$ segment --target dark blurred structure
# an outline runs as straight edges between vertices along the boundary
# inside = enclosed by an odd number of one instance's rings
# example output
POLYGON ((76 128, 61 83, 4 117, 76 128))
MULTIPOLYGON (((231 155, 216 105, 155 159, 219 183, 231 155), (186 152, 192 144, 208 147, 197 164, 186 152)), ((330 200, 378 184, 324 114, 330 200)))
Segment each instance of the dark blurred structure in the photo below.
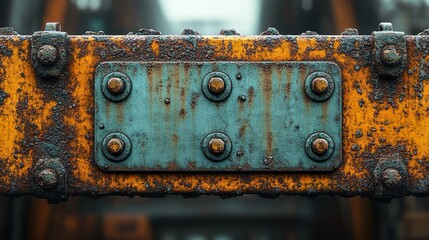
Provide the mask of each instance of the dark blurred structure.
MULTIPOLYGON (((0 239, 144 239, 183 240, 303 239, 429 239, 429 203, 428 199, 408 198, 395 200, 388 204, 375 202, 357 197, 349 199, 322 196, 312 199, 285 196, 274 199, 265 199, 258 196, 245 196, 224 200, 214 196, 203 196, 193 199, 185 199, 179 196, 170 197, 149 199, 120 197, 109 197, 98 199, 71 197, 67 202, 49 206, 45 201, 29 197, 10 199, 0 196, 0 239)), ((369 34, 376 29, 379 21, 392 21, 396 29, 411 34, 416 34, 429 26, 429 1, 415 0, 266 0, 171 1, 167 0, 151 1, 125 0, 0 0, 0 26, 12 26, 19 34, 30 34, 41 29, 46 21, 61 21, 64 30, 70 34, 83 34, 86 30, 97 31, 102 30, 107 34, 126 34, 144 27, 157 29, 166 34, 180 34, 183 28, 192 28, 204 34, 217 34, 221 28, 235 28, 243 34, 257 34, 270 26, 277 28, 283 34, 298 34, 310 30, 323 34, 339 34, 347 27, 358 28, 361 34, 369 34)))
POLYGON ((59 21, 69 34, 83 34, 86 30, 97 31, 102 30, 107 34, 125 34, 138 31, 142 27, 160 30, 164 34, 180 34, 183 28, 192 28, 204 34, 217 34, 221 28, 234 28, 239 32, 246 35, 257 34, 264 30, 269 26, 277 28, 282 34, 299 34, 308 30, 315 31, 321 34, 339 34, 347 27, 358 28, 361 34, 369 34, 377 28, 379 21, 391 21, 396 29, 411 34, 416 34, 426 28, 429 17, 429 2, 424 0, 296 0, 224 0, 212 1, 184 0, 179 3, 173 0, 34 0, 30 1, 22 0, 0 0, 1 11, 0 22, 1 26, 12 26, 19 34, 31 34, 35 31, 42 29, 46 21, 59 21))

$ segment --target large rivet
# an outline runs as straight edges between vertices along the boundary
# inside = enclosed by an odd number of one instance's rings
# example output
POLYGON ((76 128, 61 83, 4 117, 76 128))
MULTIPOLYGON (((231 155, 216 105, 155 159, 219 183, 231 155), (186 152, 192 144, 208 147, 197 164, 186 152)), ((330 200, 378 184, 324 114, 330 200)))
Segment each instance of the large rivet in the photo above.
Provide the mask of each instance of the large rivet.
POLYGON ((208 87, 209 91, 213 94, 219 94, 223 92, 224 92, 225 88, 225 83, 223 79, 219 77, 212 77, 208 82, 208 87))
POLYGON ((51 65, 55 63, 57 61, 58 57, 58 51, 56 47, 52 45, 44 45, 40 47, 37 52, 37 59, 44 65, 51 65))
POLYGON ((217 155, 218 155, 222 154, 225 150, 225 143, 222 139, 218 138, 214 138, 209 141, 209 150, 212 154, 217 155))
POLYGON ((129 137, 123 133, 118 132, 114 132, 106 135, 101 143, 101 150, 104 156, 109 160, 114 162, 118 162, 122 161, 126 159, 130 156, 132 149, 132 143, 129 137))
POLYGON ((384 63, 390 65, 394 65, 398 64, 401 60, 401 54, 400 52, 395 45, 388 45, 384 47, 383 48, 381 52, 381 58, 384 63))
POLYGON ((321 132, 317 132, 308 136, 307 140, 305 142, 305 151, 309 158, 313 160, 318 162, 325 161, 331 158, 335 150, 335 144, 332 138, 328 134, 321 132))
POLYGON ((119 94, 124 92, 125 88, 125 83, 121 78, 115 77, 113 77, 109 79, 107 83, 107 88, 110 93, 115 94, 119 94))
POLYGON ((314 93, 319 95, 323 94, 327 91, 329 87, 329 83, 327 79, 323 77, 315 77, 311 82, 311 88, 314 93))
POLYGON ((231 92, 232 87, 232 83, 230 77, 226 74, 225 73, 216 71, 217 72, 211 72, 204 76, 202 83, 202 90, 205 97, 214 102, 219 102, 224 100, 228 98, 231 92))
POLYGON ((115 102, 119 102, 124 100, 125 99, 129 96, 131 92, 132 84, 131 80, 127 75, 120 72, 112 72, 103 77, 101 87, 104 96, 111 101, 115 102))
POLYGON ((46 169, 44 169, 38 174, 36 179, 38 184, 43 188, 48 189, 50 189, 57 185, 58 181, 58 175, 55 170, 48 168, 46 169))
POLYGON ((228 158, 232 150, 232 145, 231 141, 227 135, 223 133, 218 132, 216 133, 211 133, 207 135, 204 139, 202 143, 202 150, 205 156, 210 160, 215 162, 219 162, 224 160, 228 158))
POLYGON ((119 138, 111 138, 107 143, 107 149, 109 153, 116 156, 121 154, 124 151, 125 147, 125 143, 119 138))
POLYGON ((383 171, 382 180, 383 185, 391 189, 396 187, 400 185, 402 181, 402 177, 398 169, 394 168, 388 168, 383 171))
POLYGON ((323 155, 327 153, 329 149, 329 145, 328 141, 322 138, 316 138, 312 143, 312 150, 315 154, 319 155, 323 155))
POLYGON ((332 95, 334 92, 335 88, 335 84, 334 80, 328 73, 322 72, 313 72, 306 77, 305 82, 305 92, 306 94, 312 101, 321 102, 328 100, 332 95))

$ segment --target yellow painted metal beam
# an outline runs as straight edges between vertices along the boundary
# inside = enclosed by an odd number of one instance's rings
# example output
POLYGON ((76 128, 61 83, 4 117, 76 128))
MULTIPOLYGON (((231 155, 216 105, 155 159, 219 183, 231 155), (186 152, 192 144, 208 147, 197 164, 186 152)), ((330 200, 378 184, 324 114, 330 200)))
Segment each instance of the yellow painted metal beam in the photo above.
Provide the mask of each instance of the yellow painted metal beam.
POLYGON ((67 66, 58 79, 41 79, 36 76, 31 59, 31 36, 0 36, 0 193, 6 195, 37 194, 43 196, 43 190, 39 190, 33 172, 36 162, 43 158, 61 158, 66 168, 66 195, 98 195, 119 194, 153 196, 161 194, 217 194, 226 196, 253 193, 270 196, 281 194, 326 194, 375 196, 376 182, 374 170, 380 160, 401 159, 407 170, 406 194, 427 195, 429 162, 429 94, 428 85, 429 73, 428 36, 406 36, 407 61, 404 72, 400 79, 391 81, 378 79, 373 64, 373 36, 335 36, 96 36, 68 36, 67 66), (93 153, 94 113, 93 83, 95 67, 103 61, 132 61, 332 61, 340 66, 342 77, 343 110, 342 163, 335 171, 323 173, 311 172, 244 172, 224 173, 220 172, 168 173, 163 172, 127 173, 105 173, 95 165, 93 153), (194 54, 189 55, 183 54, 186 49, 194 54))

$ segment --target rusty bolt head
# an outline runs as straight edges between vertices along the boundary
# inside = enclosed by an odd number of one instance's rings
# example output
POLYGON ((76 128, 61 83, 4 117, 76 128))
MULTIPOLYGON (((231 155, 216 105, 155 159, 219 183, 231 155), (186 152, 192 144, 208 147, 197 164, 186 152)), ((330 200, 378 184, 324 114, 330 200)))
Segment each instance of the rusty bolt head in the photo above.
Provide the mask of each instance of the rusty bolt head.
POLYGON ((37 182, 42 188, 49 189, 53 188, 58 182, 58 176, 55 170, 48 168, 43 170, 37 175, 37 182))
POLYGON ((218 155, 222 154, 225 150, 225 143, 222 139, 218 138, 214 138, 209 141, 209 150, 212 154, 217 155, 218 155))
POLYGON ((328 141, 322 138, 316 138, 312 143, 312 150, 315 154, 319 155, 323 155, 328 152, 329 148, 329 144, 328 141))
POLYGON ((327 79, 323 77, 316 77, 318 78, 314 78, 311 82, 311 89, 314 93, 319 95, 323 94, 328 91, 329 85, 329 83, 327 79))
POLYGON ((384 186, 391 189, 396 187, 399 186, 402 180, 402 177, 400 173, 397 169, 393 168, 388 168, 384 170, 382 177, 382 182, 384 186))
POLYGON ((116 156, 117 155, 119 155, 124 151, 125 147, 125 143, 119 138, 113 137, 115 138, 110 139, 107 143, 107 149, 109 153, 116 156))
POLYGON ((209 91, 213 94, 218 94, 222 93, 225 89, 225 83, 223 79, 219 77, 212 77, 208 82, 208 87, 209 91))
POLYGON ((390 65, 394 65, 398 64, 401 60, 401 54, 400 52, 395 45, 388 45, 384 47, 381 52, 381 58, 384 63, 390 65))
POLYGON ((40 47, 37 52, 37 59, 44 65, 51 65, 55 63, 57 61, 58 57, 58 51, 56 47, 52 45, 44 45, 40 47))
POLYGON ((121 78, 115 77, 113 77, 109 79, 107 83, 107 88, 110 93, 115 94, 119 94, 123 92, 124 92, 125 88, 125 83, 121 78))

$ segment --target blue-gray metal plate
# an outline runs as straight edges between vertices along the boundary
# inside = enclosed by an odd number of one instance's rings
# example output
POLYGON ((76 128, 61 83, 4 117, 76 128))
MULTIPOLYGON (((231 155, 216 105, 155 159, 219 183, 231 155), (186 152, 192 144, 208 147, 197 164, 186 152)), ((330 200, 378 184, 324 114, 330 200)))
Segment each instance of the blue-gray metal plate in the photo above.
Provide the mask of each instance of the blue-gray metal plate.
POLYGON ((100 168, 106 171, 332 171, 340 165, 342 149, 342 92, 340 67, 332 62, 103 62, 96 68, 94 84, 95 161, 100 168), (210 100, 203 94, 202 83, 205 76, 212 72, 221 72, 229 77, 231 86, 230 95, 224 100, 215 102, 210 100), (306 78, 314 72, 321 72, 330 76, 335 84, 333 94, 325 101, 312 101, 306 94, 306 78), (112 133, 122 133, 128 137, 132 145, 131 151, 126 159, 121 161, 110 161, 102 151, 103 138, 112 133), (212 161, 204 154, 202 145, 206 136, 211 133, 223 133, 229 138, 232 150, 230 155, 222 161, 212 161), (312 134, 318 132, 328 134, 334 142, 334 149, 331 157, 322 161, 314 161, 306 153, 306 140, 312 134), (123 101, 110 101, 102 92, 106 90, 104 78, 115 71, 124 74, 131 80, 131 92, 123 101))

